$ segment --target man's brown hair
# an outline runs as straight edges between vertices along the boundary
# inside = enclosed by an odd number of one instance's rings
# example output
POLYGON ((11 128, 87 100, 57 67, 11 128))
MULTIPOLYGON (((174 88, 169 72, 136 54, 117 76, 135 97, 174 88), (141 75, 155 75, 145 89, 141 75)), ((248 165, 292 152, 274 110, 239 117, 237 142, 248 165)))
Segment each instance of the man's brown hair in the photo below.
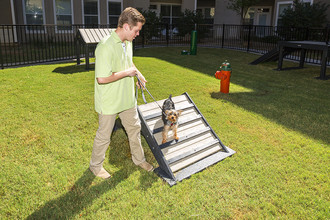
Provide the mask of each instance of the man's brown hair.
POLYGON ((143 15, 136 9, 131 7, 127 7, 124 11, 123 10, 119 18, 118 23, 118 27, 122 28, 125 23, 129 24, 130 28, 131 28, 137 25, 138 22, 140 22, 143 24, 145 24, 145 19, 143 15))

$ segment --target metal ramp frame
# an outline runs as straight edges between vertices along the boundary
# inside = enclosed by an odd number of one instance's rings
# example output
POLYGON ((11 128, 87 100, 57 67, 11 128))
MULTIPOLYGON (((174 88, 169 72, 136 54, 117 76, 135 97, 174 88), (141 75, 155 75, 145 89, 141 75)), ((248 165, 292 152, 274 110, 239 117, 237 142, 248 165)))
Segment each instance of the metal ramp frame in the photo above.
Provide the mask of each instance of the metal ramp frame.
MULTIPOLYGON (((278 48, 274 48, 265 54, 255 60, 250 63, 250 65, 256 65, 260 63, 273 61, 277 61, 279 58, 279 50, 278 48)), ((290 54, 296 51, 297 51, 297 49, 287 48, 285 48, 284 55, 285 56, 290 54)))
MULTIPOLYGON (((193 174, 198 172, 236 153, 235 151, 225 146, 218 137, 187 93, 172 98, 177 110, 183 110, 179 120, 178 135, 180 140, 174 141, 170 130, 167 143, 162 144, 162 136, 163 122, 161 118, 162 111, 155 102, 144 104, 138 106, 138 112, 140 117, 142 128, 142 134, 145 138, 159 165, 154 171, 167 182, 171 186, 184 179, 189 177, 193 174)), ((156 102, 162 107, 164 99, 156 102)))

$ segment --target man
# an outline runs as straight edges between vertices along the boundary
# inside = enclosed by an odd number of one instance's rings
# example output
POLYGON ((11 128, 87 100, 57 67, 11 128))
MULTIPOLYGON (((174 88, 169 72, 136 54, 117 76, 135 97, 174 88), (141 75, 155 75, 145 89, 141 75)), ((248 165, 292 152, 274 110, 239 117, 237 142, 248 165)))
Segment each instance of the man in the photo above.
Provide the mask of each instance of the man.
POLYGON ((147 81, 133 63, 132 58, 132 42, 138 34, 145 22, 143 15, 133 8, 129 7, 124 10, 119 17, 117 29, 111 32, 111 35, 101 40, 98 45, 95 52, 95 109, 99 116, 99 127, 95 136, 90 165, 90 169, 94 175, 105 179, 110 178, 110 174, 103 168, 103 163, 106 151, 110 143, 110 137, 118 114, 128 136, 132 159, 135 164, 148 171, 153 171, 153 166, 146 162, 143 149, 141 143, 141 139, 140 134, 141 126, 137 111, 134 86, 134 76, 138 76, 144 85, 147 81))

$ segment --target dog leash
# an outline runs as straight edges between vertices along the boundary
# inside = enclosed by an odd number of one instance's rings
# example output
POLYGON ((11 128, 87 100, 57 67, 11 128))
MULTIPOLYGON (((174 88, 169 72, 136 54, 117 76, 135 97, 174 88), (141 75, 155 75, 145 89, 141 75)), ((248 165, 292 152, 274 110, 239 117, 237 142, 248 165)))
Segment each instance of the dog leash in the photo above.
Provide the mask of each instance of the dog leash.
MULTIPOLYGON (((142 83, 138 77, 136 74, 136 77, 139 85, 142 92, 141 92, 144 103, 147 104, 147 102, 145 98, 144 91, 143 93, 142 85, 146 90, 146 88, 142 83)), ((136 86, 136 98, 137 100, 138 90, 138 86, 136 86)))
MULTIPOLYGON (((154 101, 162 111, 163 114, 165 115, 165 114, 162 109, 162 108, 157 102, 151 94, 146 87, 141 81, 137 75, 136 76, 136 77, 140 86, 143 100, 146 105, 147 103, 147 102, 145 98, 144 92, 142 88, 143 87, 149 94, 154 101)), ((136 97, 138 93, 138 88, 136 86, 136 97)))

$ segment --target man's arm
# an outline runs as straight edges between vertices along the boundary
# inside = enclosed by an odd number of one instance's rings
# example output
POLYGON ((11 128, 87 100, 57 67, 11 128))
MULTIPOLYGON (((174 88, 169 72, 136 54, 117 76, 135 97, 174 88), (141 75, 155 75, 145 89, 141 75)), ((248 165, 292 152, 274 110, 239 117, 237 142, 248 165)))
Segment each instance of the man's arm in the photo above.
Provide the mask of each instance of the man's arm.
MULTIPOLYGON (((137 71, 137 75, 143 85, 144 87, 147 81, 140 71, 138 70, 134 64, 133 62, 133 66, 137 71)), ((140 83, 136 82, 136 85, 141 89, 139 84, 140 83)))
POLYGON ((96 78, 98 83, 101 84, 105 84, 110 83, 116 81, 125 77, 131 77, 136 75, 138 71, 135 67, 135 66, 132 67, 123 71, 117 72, 112 73, 110 76, 106 77, 98 77, 96 78))

